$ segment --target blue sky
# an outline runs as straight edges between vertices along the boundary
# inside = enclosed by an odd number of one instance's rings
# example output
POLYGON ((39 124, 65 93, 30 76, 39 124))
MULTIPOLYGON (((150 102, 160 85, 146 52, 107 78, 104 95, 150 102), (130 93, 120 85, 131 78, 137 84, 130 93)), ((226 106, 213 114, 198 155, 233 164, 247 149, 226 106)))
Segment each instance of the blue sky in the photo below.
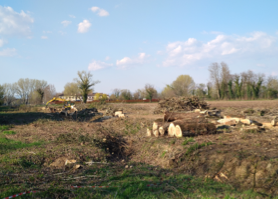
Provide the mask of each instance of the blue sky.
POLYGON ((176 79, 180 74, 188 74, 193 77, 196 83, 205 83, 209 80, 208 67, 210 63, 225 61, 229 66, 232 73, 239 73, 250 69, 257 73, 262 72, 268 75, 278 75, 278 47, 277 43, 278 33, 277 21, 278 17, 278 1, 236 1, 212 1, 205 0, 183 1, 142 0, 138 1, 118 0, 103 1, 33 0, 0 0, 0 84, 16 82, 19 78, 45 79, 49 84, 54 84, 57 92, 63 91, 64 85, 77 77, 77 71, 84 70, 91 70, 94 79, 101 82, 94 87, 96 92, 110 93, 115 88, 135 90, 143 87, 147 83, 153 84, 159 91, 176 79))

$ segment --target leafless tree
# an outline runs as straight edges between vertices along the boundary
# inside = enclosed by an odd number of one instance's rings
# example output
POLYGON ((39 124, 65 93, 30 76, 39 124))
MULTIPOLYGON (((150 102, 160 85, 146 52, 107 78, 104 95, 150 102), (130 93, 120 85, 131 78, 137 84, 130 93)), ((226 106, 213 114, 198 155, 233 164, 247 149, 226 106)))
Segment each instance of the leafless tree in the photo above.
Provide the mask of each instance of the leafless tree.
POLYGON ((212 63, 209 67, 210 77, 210 79, 216 89, 217 93, 217 97, 219 98, 221 97, 220 90, 221 89, 220 82, 221 84, 220 79, 220 67, 218 63, 216 62, 212 63))
POLYGON ((117 88, 116 88, 112 91, 112 95, 115 95, 116 99, 119 99, 121 92, 121 90, 117 88))
POLYGON ((5 83, 4 85, 3 83, 4 91, 4 102, 8 105, 10 105, 15 99, 15 92, 16 94, 15 84, 13 84, 5 83))
POLYGON ((141 89, 138 89, 133 93, 133 97, 136 101, 138 99, 142 99, 143 97, 143 93, 141 89))
POLYGON ((45 88, 44 98, 43 102, 45 103, 52 99, 52 98, 56 96, 56 90, 54 85, 50 84, 45 88))

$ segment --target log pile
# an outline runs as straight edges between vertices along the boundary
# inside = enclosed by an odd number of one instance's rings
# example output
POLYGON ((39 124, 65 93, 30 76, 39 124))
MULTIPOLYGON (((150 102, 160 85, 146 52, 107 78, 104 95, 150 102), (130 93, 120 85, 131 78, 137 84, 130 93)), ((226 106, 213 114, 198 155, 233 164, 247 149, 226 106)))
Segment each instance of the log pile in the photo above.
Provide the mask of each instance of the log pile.
POLYGON ((175 113, 166 111, 164 114, 164 118, 155 120, 153 123, 152 129, 147 129, 147 137, 151 137, 152 135, 156 137, 168 135, 170 137, 175 137, 179 138, 185 136, 190 136, 203 135, 212 134, 216 133, 216 128, 215 124, 211 123, 208 123, 203 114, 197 113, 175 113))
POLYGON ((204 110, 209 109, 209 105, 204 101, 200 100, 199 97, 195 96, 191 96, 193 97, 175 97, 167 99, 160 100, 158 104, 158 106, 154 111, 153 113, 156 114, 163 113, 166 111, 191 111, 195 109, 200 109, 204 110))

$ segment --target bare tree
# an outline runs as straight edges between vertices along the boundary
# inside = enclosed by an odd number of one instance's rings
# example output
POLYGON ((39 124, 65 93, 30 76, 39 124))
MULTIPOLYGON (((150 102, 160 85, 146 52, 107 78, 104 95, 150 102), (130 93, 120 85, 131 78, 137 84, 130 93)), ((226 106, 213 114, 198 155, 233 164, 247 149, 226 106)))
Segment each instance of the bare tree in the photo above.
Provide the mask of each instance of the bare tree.
POLYGON ((1 106, 4 102, 4 87, 0 85, 0 104, 1 106))
POLYGON ((215 87, 217 92, 217 97, 220 98, 221 98, 221 94, 220 91, 221 89, 220 82, 221 84, 220 79, 220 67, 218 63, 216 62, 212 63, 209 67, 210 77, 211 81, 215 87))
POLYGON ((112 91, 112 95, 115 95, 116 99, 119 99, 120 98, 121 90, 117 88, 116 88, 112 91))
POLYGON ((143 93, 141 89, 138 89, 133 93, 133 97, 136 101, 138 99, 142 99, 143 97, 143 93))
POLYGON ((117 100, 116 96, 113 94, 111 94, 109 98, 109 100, 117 100))
POLYGON ((44 101, 43 99, 44 103, 45 103, 52 99, 54 96, 55 98, 56 92, 56 90, 54 85, 50 84, 45 88, 44 95, 44 101))
POLYGON ((78 86, 81 91, 81 93, 83 98, 83 102, 86 103, 87 101, 87 97, 89 93, 89 92, 93 90, 92 86, 93 87, 96 84, 101 82, 99 81, 93 81, 92 79, 93 75, 89 72, 83 71, 78 71, 78 78, 75 79, 75 80, 78 84, 78 86))
POLYGON ((15 84, 13 84, 5 83, 4 85, 3 83, 4 91, 4 102, 8 105, 10 105, 15 99, 15 92, 16 92, 15 88, 15 84))

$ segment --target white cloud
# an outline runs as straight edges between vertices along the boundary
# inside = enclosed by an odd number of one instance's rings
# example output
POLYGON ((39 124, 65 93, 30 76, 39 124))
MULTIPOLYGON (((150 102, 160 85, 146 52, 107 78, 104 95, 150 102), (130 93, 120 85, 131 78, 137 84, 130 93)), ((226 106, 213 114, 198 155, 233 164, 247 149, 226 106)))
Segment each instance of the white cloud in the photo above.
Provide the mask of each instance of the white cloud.
POLYGON ((116 61, 116 65, 121 68, 125 68, 129 66, 132 66, 142 64, 146 62, 147 62, 147 60, 149 56, 144 53, 140 53, 139 52, 138 57, 132 58, 132 59, 128 57, 124 57, 123 59, 119 60, 116 61))
POLYGON ((105 59, 105 60, 109 60, 110 58, 108 55, 105 59))
POLYGON ((96 13, 100 16, 109 16, 109 12, 108 12, 105 10, 98 7, 93 7, 92 6, 91 11, 96 12, 98 12, 96 13))
POLYGON ((73 15, 69 15, 69 17, 73 18, 77 18, 73 15))
POLYGON ((253 58, 260 55, 266 55, 273 54, 273 52, 278 51, 276 45, 275 47, 276 38, 265 33, 261 32, 255 32, 247 37, 243 36, 231 35, 218 35, 212 40, 205 43, 194 38, 190 38, 184 42, 179 41, 170 43, 167 46, 165 52, 168 55, 162 65, 166 67, 171 66, 177 66, 182 67, 193 63, 198 61, 205 60, 214 61, 218 59, 223 59, 228 57, 237 59, 245 57, 251 57, 253 58))
POLYGON ((104 62, 94 60, 89 64, 88 69, 88 70, 97 71, 95 70, 100 70, 105 68, 109 68, 109 67, 113 66, 113 64, 109 64, 104 62))
POLYGON ((71 25, 71 21, 69 21, 65 20, 60 23, 65 27, 67 27, 70 23, 71 25))
POLYGON ((16 49, 12 48, 8 48, 6 49, 5 49, 1 51, 0 52, 0 56, 15 56, 16 54, 16 49))
POLYGON ((79 33, 83 33, 87 32, 90 27, 91 27, 91 23, 87 20, 83 20, 83 22, 79 23, 78 26, 78 31, 79 33))
POLYGON ((5 35, 27 36, 31 33, 30 25, 34 22, 33 18, 32 18, 22 10, 20 13, 15 12, 11 7, 4 7, 0 6, 0 34, 5 35))
POLYGON ((48 39, 48 37, 46 36, 41 36, 41 39, 48 39))

